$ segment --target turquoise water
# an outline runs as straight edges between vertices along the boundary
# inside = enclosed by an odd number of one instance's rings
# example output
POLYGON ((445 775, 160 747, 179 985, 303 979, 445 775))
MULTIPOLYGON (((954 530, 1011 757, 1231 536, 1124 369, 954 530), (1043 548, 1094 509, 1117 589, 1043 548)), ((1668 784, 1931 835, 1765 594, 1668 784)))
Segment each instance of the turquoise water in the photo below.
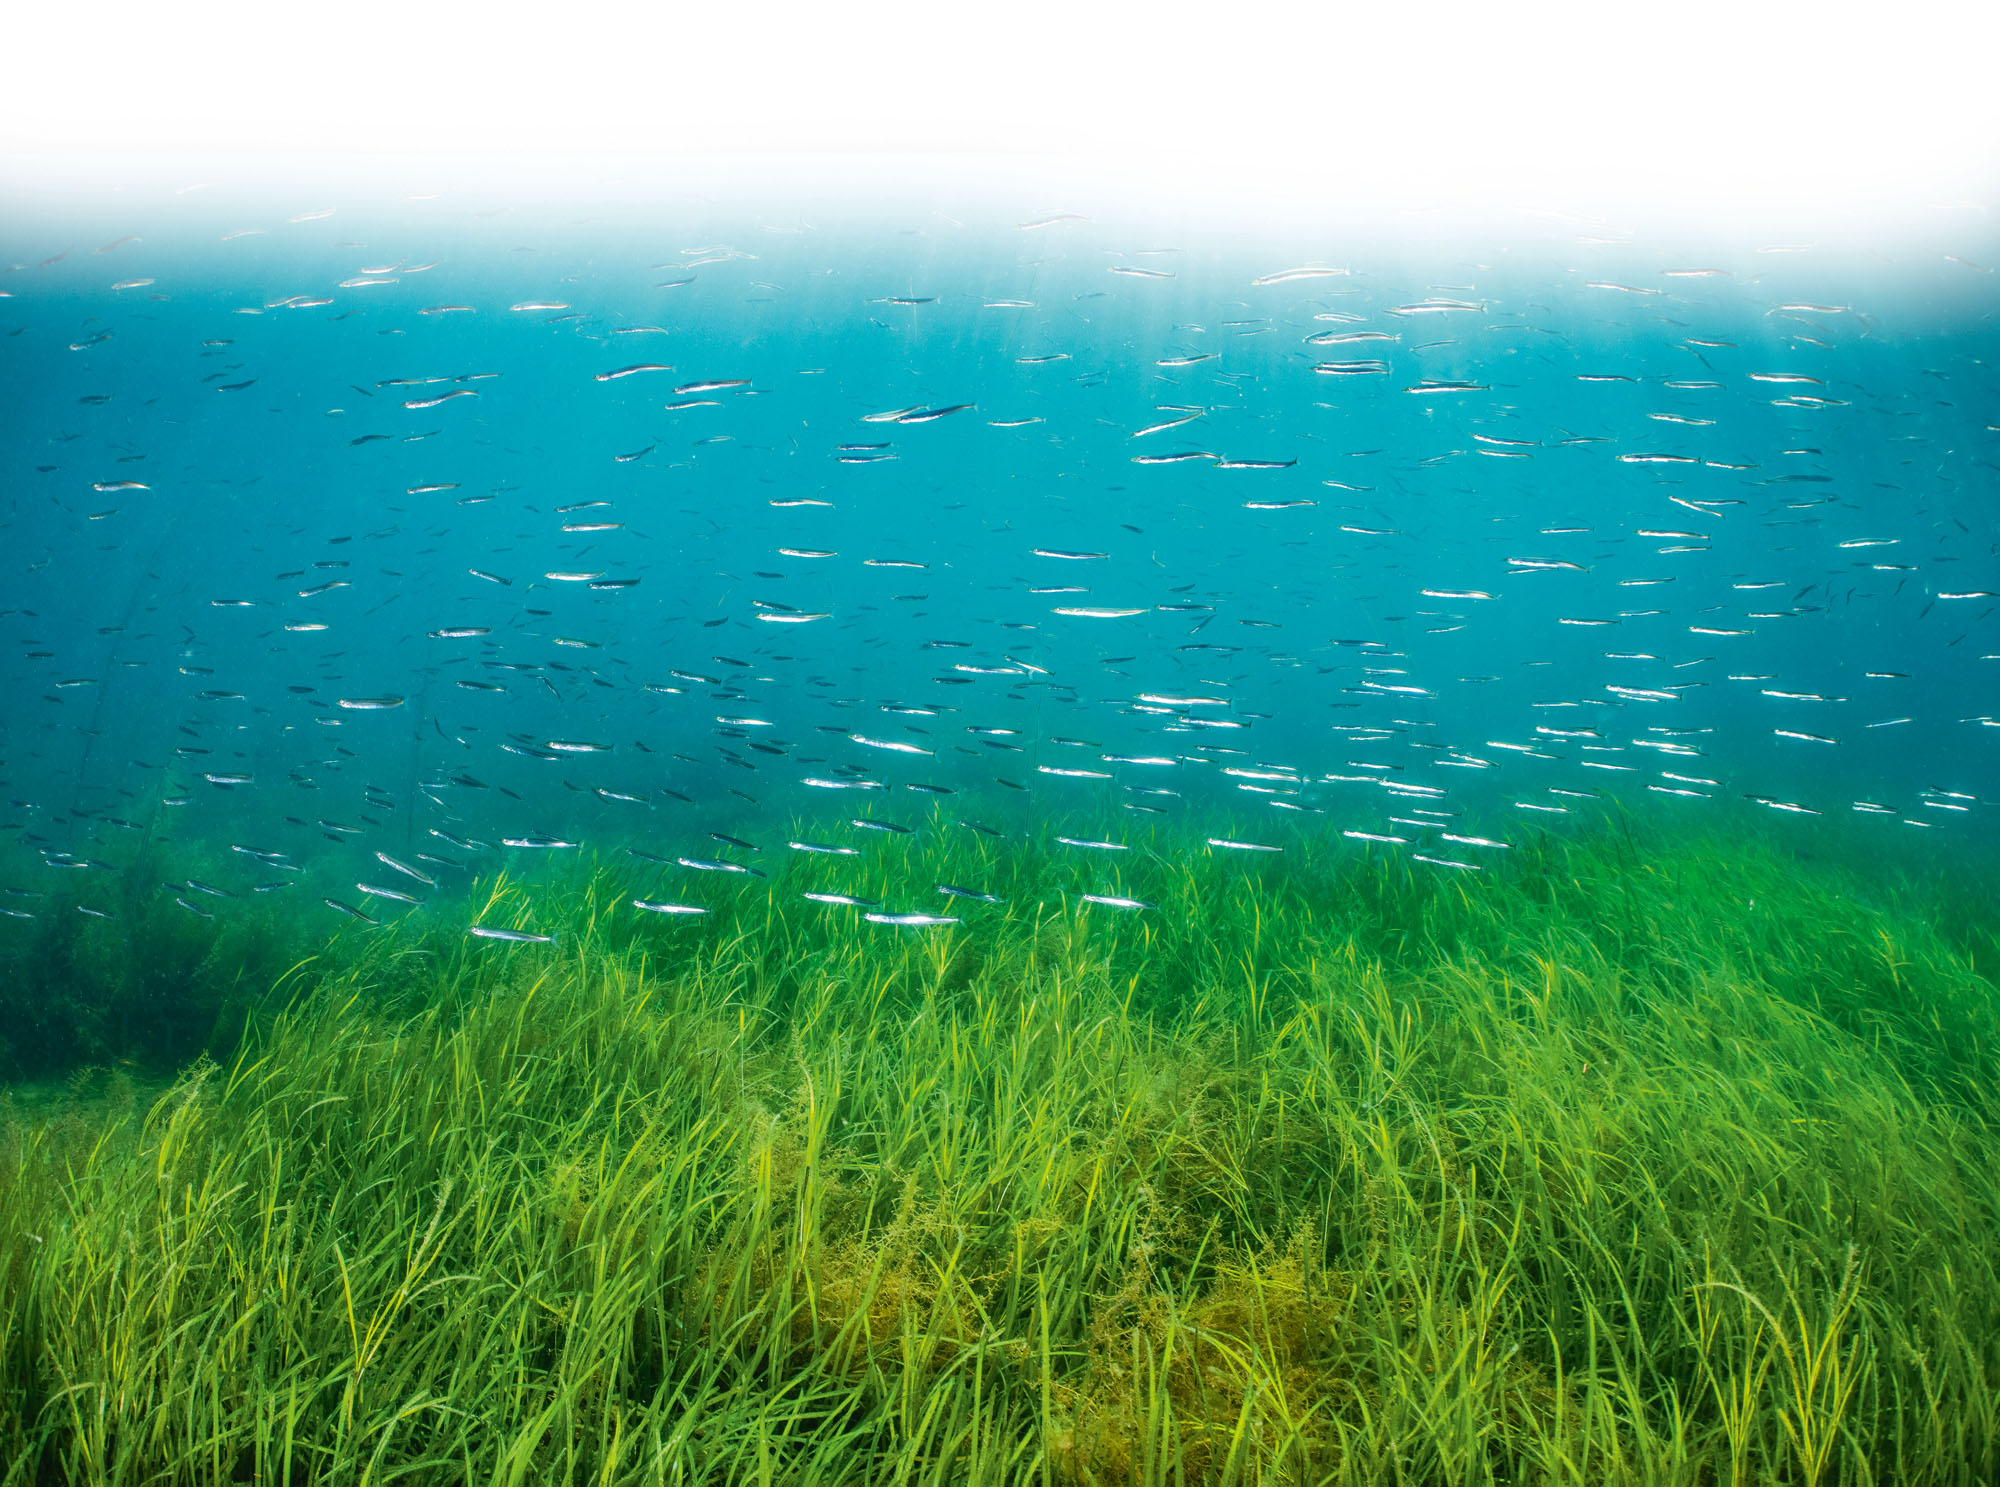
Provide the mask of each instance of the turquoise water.
POLYGON ((1889 852, 1975 853, 1987 832, 2000 730, 1991 389, 1995 245, 1951 218, 1884 248, 1862 241, 1669 240, 1567 221, 1263 236, 981 201, 808 213, 693 201, 586 217, 462 200, 161 197, 118 207, 22 202, 6 227, 4 627, 5 943, 54 913, 128 917, 142 899, 222 921, 260 894, 292 891, 286 914, 325 929, 408 913, 490 871, 571 850, 633 853, 665 869, 661 894, 698 895, 705 863, 769 864, 801 820, 838 846, 902 828, 1111 841, 1138 815, 1259 848, 1308 827, 1448 873, 1484 871, 1523 836, 1633 808, 1782 835, 1830 826, 1889 852), (207 876, 129 882, 144 853, 177 842, 209 852, 207 876))

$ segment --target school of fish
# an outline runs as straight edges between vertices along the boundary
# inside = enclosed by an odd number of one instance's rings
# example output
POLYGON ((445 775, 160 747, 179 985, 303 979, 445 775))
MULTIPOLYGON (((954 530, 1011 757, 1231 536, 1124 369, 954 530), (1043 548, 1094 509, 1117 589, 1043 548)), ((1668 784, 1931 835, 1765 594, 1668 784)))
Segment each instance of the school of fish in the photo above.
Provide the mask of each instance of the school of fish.
MULTIPOLYGON (((0 862, 0 914, 40 918, 61 875, 111 876, 151 840, 226 843, 234 872, 157 887, 204 919, 331 860, 354 885, 311 911, 374 924, 507 862, 596 848, 656 870, 634 912, 697 918, 714 875, 771 874, 790 854, 838 865, 892 836, 939 830, 1044 842, 1074 861, 1079 902, 1145 911, 1101 874, 1134 816, 1182 823, 1186 849, 1260 856, 1333 840, 1456 874, 1487 868, 1518 838, 1621 802, 1776 819, 1837 815, 1976 840, 1994 800, 2000 688, 1994 285, 1977 233, 1961 223, 1889 266, 1842 245, 1742 242, 1698 259, 1595 223, 1473 242, 1156 240, 1088 212, 807 221, 693 205, 600 223, 541 223, 409 202, 218 217, 165 211, 98 247, 44 216, 7 227, 0 324, 8 377, 0 755, 12 852, 0 862)), ((924 905, 814 887, 803 898, 890 928, 950 927, 996 894, 948 882, 924 905)), ((475 923, 469 935, 509 943, 549 936, 475 923)), ((109 891, 76 909, 116 916, 109 891)))

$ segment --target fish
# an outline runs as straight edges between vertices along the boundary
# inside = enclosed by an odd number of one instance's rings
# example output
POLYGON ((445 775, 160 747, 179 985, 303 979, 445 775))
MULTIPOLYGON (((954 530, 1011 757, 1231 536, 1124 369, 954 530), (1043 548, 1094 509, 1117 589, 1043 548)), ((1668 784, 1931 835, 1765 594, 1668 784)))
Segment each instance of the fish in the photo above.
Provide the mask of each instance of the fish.
POLYGON ((730 873, 759 877, 765 876, 760 870, 747 865, 718 860, 678 857, 674 860, 680 866, 694 870, 709 872, 730 873))
MULTIPOLYGON (((379 862, 412 879, 433 888, 437 887, 437 879, 399 860, 380 850, 376 850, 374 855, 379 862)), ((273 854, 261 854, 269 861, 273 854)))
POLYGON ((991 893, 948 884, 939 884, 936 891, 949 897, 996 905, 1004 902, 1000 897, 991 893))
POLYGON ((859 733, 849 733, 848 737, 850 741, 873 749, 927 757, 934 757, 935 751, 905 741, 876 739, 859 733))
POLYGON ((1251 280, 1252 287, 1263 287, 1291 283, 1304 280, 1346 276, 1350 271, 1344 268, 1320 267, 1302 267, 1267 274, 1251 280))
POLYGON ((421 907, 422 901, 411 895, 398 890, 357 882, 355 886, 364 895, 386 899, 411 905, 421 907))

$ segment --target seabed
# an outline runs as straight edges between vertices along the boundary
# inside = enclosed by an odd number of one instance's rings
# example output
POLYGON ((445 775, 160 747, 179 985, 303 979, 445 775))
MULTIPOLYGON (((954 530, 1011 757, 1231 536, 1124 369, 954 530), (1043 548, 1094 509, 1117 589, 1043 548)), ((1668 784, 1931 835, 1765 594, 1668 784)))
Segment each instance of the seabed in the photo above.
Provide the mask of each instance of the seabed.
POLYGON ((697 874, 701 915, 646 913, 663 870, 578 858, 324 939, 301 893, 207 921, 149 894, 128 925, 55 911, 10 931, 8 1094, 0 1108, 0 1485, 67 1482, 1980 1483, 2000 1469, 2000 1139, 1996 1139, 1996 925, 1989 902, 1941 873, 1891 875, 1761 842, 1611 824, 1564 841, 1548 835, 1458 872, 1303 836, 1280 854, 1136 841, 1098 886, 1153 908, 1080 902, 1074 853, 921 830, 837 869, 849 892, 962 922, 898 927, 798 896, 834 869, 797 854, 769 876, 697 874), (554 937, 550 944, 469 937, 471 923, 554 937), (975 884, 1004 903, 938 898, 937 883, 975 884))

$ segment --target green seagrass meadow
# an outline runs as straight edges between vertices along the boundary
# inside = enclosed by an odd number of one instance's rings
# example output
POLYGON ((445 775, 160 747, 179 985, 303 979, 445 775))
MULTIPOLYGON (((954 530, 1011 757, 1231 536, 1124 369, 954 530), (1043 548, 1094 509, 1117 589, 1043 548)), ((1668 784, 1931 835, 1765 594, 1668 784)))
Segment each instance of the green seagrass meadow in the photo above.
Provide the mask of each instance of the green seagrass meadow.
POLYGON ((1549 835, 1455 872, 1303 835, 1280 856, 1233 853, 1165 832, 1089 869, 1087 889, 1148 899, 1145 911, 1081 903, 1077 853, 927 828, 839 862, 797 857, 758 880, 574 857, 367 928, 287 893, 203 921, 155 895, 115 922, 60 912, 7 926, 0 1106, 0 1484, 447 1483, 1983 1484, 2000 1474, 2000 953, 1990 900, 1941 871, 1891 874, 1749 838, 1611 825, 1564 840, 1549 835), (937 929, 884 926, 798 895, 826 887, 964 919, 937 929), (468 923, 554 934, 554 945, 469 939, 468 923), (699 901, 705 917, 640 913, 634 895, 699 901), (938 882, 976 885, 1005 904, 940 899, 938 882))

